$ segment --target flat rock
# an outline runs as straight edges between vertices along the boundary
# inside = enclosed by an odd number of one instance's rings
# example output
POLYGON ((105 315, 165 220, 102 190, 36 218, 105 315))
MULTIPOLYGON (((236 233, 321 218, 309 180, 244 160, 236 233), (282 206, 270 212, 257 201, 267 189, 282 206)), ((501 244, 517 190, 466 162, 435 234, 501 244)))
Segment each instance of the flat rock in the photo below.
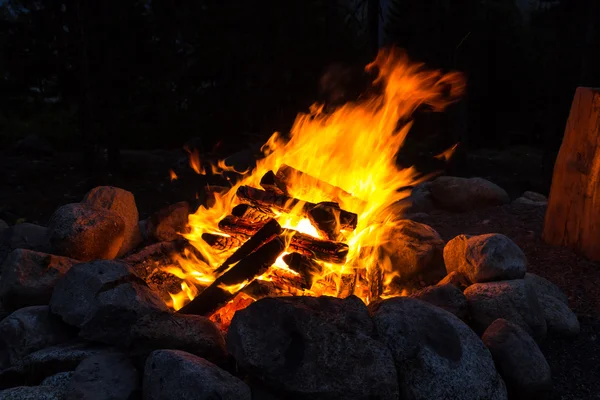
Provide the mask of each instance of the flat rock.
POLYGON ((468 317, 468 303, 466 298, 460 289, 450 283, 445 284, 430 286, 411 294, 410 297, 418 299, 426 302, 443 309, 449 312, 462 320, 466 320, 468 317))
POLYGON ((121 344, 126 343, 132 325, 141 317, 148 314, 167 310, 166 306, 155 293, 150 290, 142 279, 138 277, 128 265, 122 262, 106 260, 99 260, 77 265, 71 268, 57 284, 50 303, 52 312, 61 316, 64 321, 81 329, 80 336, 86 339, 111 344, 121 344))
POLYGON ((46 386, 20 386, 0 391, 0 400, 63 400, 64 393, 58 389, 46 386))
POLYGON ((18 249, 11 252, 2 265, 0 285, 0 297, 6 310, 14 310, 22 307, 48 304, 57 281, 62 276, 78 261, 70 258, 52 255, 25 249, 18 249))
POLYGON ((131 192, 116 187, 108 186, 100 186, 89 191, 85 196, 82 203, 86 204, 93 208, 105 209, 111 211, 120 216, 124 223, 124 240, 117 254, 118 258, 132 250, 140 244, 143 239, 138 226, 139 215, 134 196, 131 192))
POLYGON ((443 176, 437 178, 430 183, 429 188, 434 204, 438 207, 450 211, 463 212, 510 203, 510 199, 505 190, 491 182, 479 177, 469 178, 443 176))
POLYGON ((0 345, 7 353, 11 365, 16 365, 27 355, 39 350, 55 345, 67 342, 76 336, 76 332, 57 317, 51 314, 48 306, 33 306, 19 309, 0 322, 0 345))
POLYGON ((489 325, 499 318, 505 319, 518 325, 537 340, 543 339, 547 331, 546 322, 535 291, 523 279, 494 282, 480 283, 469 286, 464 292, 467 299, 474 329, 482 334, 489 325))
POLYGON ((49 236, 51 245, 55 253, 83 261, 88 261, 96 259, 114 259, 123 245, 125 229, 125 222, 118 214, 112 211, 100 208, 93 208, 84 204, 72 203, 63 206, 56 210, 49 221, 49 236))
POLYGON ((149 235, 157 241, 172 241, 180 238, 182 233, 186 233, 186 228, 188 220, 188 216, 191 211, 189 203, 184 201, 169 206, 158 211, 149 218, 147 227, 149 235))
POLYGON ((506 383, 511 399, 534 399, 542 398, 552 390, 551 370, 544 356, 536 343, 530 335, 517 325, 504 319, 498 319, 487 328, 482 338, 483 342, 491 352, 498 370, 506 383))
POLYGON ((423 282, 427 285, 435 284, 446 275, 446 269, 444 265, 443 256, 444 241, 434 229, 427 225, 409 220, 399 220, 382 247, 384 253, 391 261, 390 273, 396 273, 398 283, 401 287, 411 281, 423 282))
POLYGON ((176 400, 192 398, 196 400, 210 400, 214 399, 229 400, 251 400, 251 394, 250 389, 244 382, 206 360, 197 356, 178 350, 159 350, 152 352, 145 363, 143 382, 143 400, 176 400))
POLYGON ((218 364, 224 362, 227 356, 224 339, 221 333, 211 320, 202 316, 166 313, 156 313, 147 315, 139 319, 133 326, 131 330, 131 349, 133 354, 147 356, 150 352, 160 349, 168 349, 181 350, 201 357, 218 364))
POLYGON ((398 399, 399 394, 394 361, 387 347, 375 339, 374 325, 363 302, 354 296, 343 299, 322 296, 317 298, 311 297, 283 297, 262 299, 239 311, 234 316, 227 335, 227 348, 237 362, 248 374, 285 398, 338 399, 365 399, 369 398, 386 399, 398 399))
POLYGON ((398 371, 397 375, 402 399, 426 400, 435 399, 488 400, 507 399, 506 387, 495 368, 492 357, 479 338, 466 324, 449 312, 417 299, 406 297, 397 297, 373 303, 370 308, 379 338, 391 351, 398 371))
POLYGON ((514 242, 504 235, 500 234, 487 234, 475 236, 459 235, 448 242, 444 248, 443 253, 444 261, 448 272, 456 271, 467 277, 470 282, 475 283, 523 278, 527 268, 527 259, 523 252, 514 242))
POLYGON ((65 400, 77 400, 81 399, 92 400, 98 400, 129 399, 133 397, 132 394, 138 390, 139 373, 128 358, 124 354, 112 353, 95 355, 87 358, 80 363, 75 370, 70 381, 66 394, 65 400))

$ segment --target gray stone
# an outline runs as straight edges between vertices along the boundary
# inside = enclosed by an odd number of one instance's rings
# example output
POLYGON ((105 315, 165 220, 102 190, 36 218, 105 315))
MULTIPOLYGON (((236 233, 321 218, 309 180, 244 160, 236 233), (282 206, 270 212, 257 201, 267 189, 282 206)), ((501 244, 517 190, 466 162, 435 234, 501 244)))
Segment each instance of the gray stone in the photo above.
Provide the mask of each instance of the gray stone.
POLYGON ((448 283, 447 284, 430 286, 411 294, 410 297, 421 300, 448 311, 462 320, 466 320, 468 317, 468 305, 467 300, 461 290, 452 284, 448 283))
POLYGON ((387 347, 375 339, 374 325, 363 302, 354 296, 343 299, 322 296, 317 298, 309 297, 283 297, 262 299, 239 311, 234 316, 227 335, 227 348, 239 365, 253 377, 263 382, 265 386, 288 398, 333 399, 398 399, 399 393, 394 361, 387 347))
POLYGON ((148 221, 148 228, 149 235, 158 241, 172 241, 180 238, 182 233, 187 233, 186 230, 188 219, 191 210, 188 202, 183 201, 169 206, 160 210, 151 216, 148 221))
POLYGON ((214 363, 220 364, 226 360, 227 354, 225 347, 225 341, 221 333, 211 320, 202 316, 166 313, 148 314, 139 319, 131 329, 131 349, 133 354, 147 356, 150 352, 160 349, 168 349, 181 350, 204 358, 214 363))
POLYGON ((527 260, 523 252, 514 242, 504 235, 500 234, 487 234, 476 236, 460 235, 449 241, 444 248, 443 255, 446 268, 449 273, 456 271, 467 277, 471 283, 476 283, 523 278, 526 272, 527 260))
POLYGON ((64 400, 64 393, 58 389, 46 386, 20 386, 5 390, 0 391, 0 400, 64 400))
POLYGON ((392 353, 398 372, 398 378, 402 399, 426 400, 435 399, 487 400, 507 399, 506 388, 495 368, 492 357, 479 338, 465 323, 446 311, 422 301, 407 297, 397 297, 372 304, 370 307, 379 338, 388 346, 392 353))
POLYGON ((134 196, 131 192, 116 187, 108 186, 100 186, 89 191, 85 196, 82 203, 86 204, 93 208, 105 209, 111 211, 120 216, 124 223, 124 239, 117 255, 119 257, 131 251, 141 243, 142 237, 138 225, 139 215, 134 196))
POLYGON ((37 156, 44 156, 51 155, 53 151, 52 147, 46 139, 38 135, 34 134, 31 134, 21 139, 15 144, 13 148, 17 153, 21 154, 25 154, 37 156))
POLYGON ((512 322, 502 319, 498 319, 487 328, 482 339, 492 354, 497 368, 504 380, 511 398, 529 399, 542 398, 549 393, 552 388, 551 375, 551 370, 544 356, 538 346, 528 333, 512 322))
POLYGON ((421 281, 428 285, 436 283, 446 275, 443 257, 444 242, 437 232, 430 226, 409 220, 399 220, 382 247, 383 252, 391 261, 391 271, 385 271, 389 274, 396 274, 400 286, 411 281, 421 281))
POLYGON ((218 399, 225 400, 251 400, 251 393, 249 387, 242 381, 216 366, 208 361, 194 355, 178 350, 159 350, 152 352, 145 363, 143 382, 143 400, 179 400, 183 399, 206 400, 218 399))
POLYGON ((568 305, 568 297, 554 284, 548 280, 538 275, 531 273, 526 273, 524 278, 528 285, 532 287, 538 296, 538 298, 541 296, 547 296, 554 297, 562 302, 566 305, 568 305))
POLYGON ((124 344, 128 339, 131 326, 141 317, 148 314, 161 311, 167 311, 167 307, 154 292, 150 290, 142 279, 138 277, 128 265, 120 261, 99 260, 88 263, 79 264, 71 268, 57 284, 52 297, 50 305, 53 313, 60 315, 66 323, 81 328, 80 336, 86 339, 111 344, 124 344))
POLYGON ((65 205, 56 210, 49 221, 49 238, 53 249, 57 254, 77 259, 83 261, 88 261, 96 259, 115 259, 124 242, 125 223, 119 215, 109 210, 91 207, 83 204, 74 203, 65 205))
POLYGON ((2 265, 0 285, 0 296, 6 310, 13 310, 27 306, 48 304, 57 281, 62 276, 78 261, 73 259, 22 249, 18 249, 11 252, 2 265))
POLYGON ((411 191, 410 195, 394 204, 395 213, 399 215, 404 215, 422 213, 427 213, 435 208, 432 199, 429 187, 431 183, 427 182, 424 182, 413 187, 411 191))
POLYGON ((9 228, 9 226, 4 220, 0 219, 0 233, 1 233, 5 230, 9 228))
POLYGON ((33 306, 19 309, 0 322, 0 345, 7 353, 11 365, 16 365, 27 355, 39 350, 55 345, 67 342, 76 336, 76 332, 70 327, 62 322, 59 318, 51 314, 48 306, 33 306))
POLYGON ((68 371, 66 372, 61 372, 57 374, 48 377, 43 380, 40 384, 40 386, 48 386, 58 390, 65 395, 67 391, 73 375, 74 371, 68 371))
POLYGON ((464 292, 469 304, 469 309, 474 329, 482 334, 488 326, 498 318, 502 318, 512 322, 522 327, 537 340, 543 339, 547 331, 546 322, 535 292, 523 279, 494 282, 480 283, 469 286, 464 292))
POLYGON ((67 390, 66 400, 77 400, 81 399, 90 400, 108 400, 121 399, 126 400, 131 398, 133 393, 138 389, 138 372, 129 359, 123 354, 111 353, 92 356, 82 361, 75 370, 67 390))
POLYGON ((452 271, 441 280, 437 285, 439 286, 449 284, 451 284, 458 288, 461 292, 468 287, 470 283, 467 278, 462 274, 456 271, 452 271))
POLYGON ((534 201, 530 199, 523 197, 519 197, 513 201, 513 204, 529 206, 536 207, 540 207, 547 206, 547 201, 534 201))
POLYGON ((538 298, 547 326, 548 332, 549 332, 558 336, 577 336, 580 332, 580 324, 576 315, 566 304, 555 297, 547 295, 540 295, 538 298))
POLYGON ((491 182, 479 177, 473 178, 468 178, 443 176, 437 178, 430 183, 429 189, 435 205, 440 208, 450 211, 455 211, 462 212, 510 203, 510 199, 507 193, 503 189, 491 182))
POLYGON ((524 198, 537 202, 546 202, 548 201, 547 197, 542 194, 536 192, 530 191, 525 191, 522 196, 524 198))
POLYGON ((0 265, 12 251, 16 249, 27 249, 46 252, 50 250, 50 246, 48 238, 48 229, 42 226, 30 223, 21 223, 0 231, 0 265))

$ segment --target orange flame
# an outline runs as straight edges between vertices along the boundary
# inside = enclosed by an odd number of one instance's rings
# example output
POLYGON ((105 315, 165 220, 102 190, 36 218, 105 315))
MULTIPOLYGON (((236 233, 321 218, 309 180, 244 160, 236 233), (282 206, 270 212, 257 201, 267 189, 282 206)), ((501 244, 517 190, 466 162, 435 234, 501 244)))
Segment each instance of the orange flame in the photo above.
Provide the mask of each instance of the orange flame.
MULTIPOLYGON (((372 268, 377 265, 384 269, 386 290, 383 297, 394 295, 388 285, 394 275, 390 261, 378 250, 386 241, 398 218, 390 206, 409 195, 409 191, 398 189, 416 184, 426 179, 413 168, 399 170, 395 162, 395 157, 411 127, 410 117, 419 106, 426 105, 439 112, 463 93, 464 81, 459 73, 446 74, 424 69, 422 64, 411 63, 398 49, 381 50, 375 61, 367 66, 367 70, 379 72, 374 84, 381 89, 380 93, 353 103, 348 103, 330 113, 325 113, 322 105, 314 104, 308 114, 299 114, 287 139, 275 132, 261 150, 265 156, 252 172, 246 172, 243 179, 231 189, 222 193, 216 193, 214 205, 209 208, 202 206, 189 217, 190 232, 184 235, 202 255, 203 261, 188 255, 177 259, 180 267, 171 271, 190 282, 205 285, 215 280, 214 270, 233 252, 218 252, 201 239, 203 233, 222 234, 217 225, 239 202, 235 195, 237 188, 242 185, 258 187, 262 176, 269 171, 275 171, 284 163, 311 176, 338 187, 352 195, 334 199, 324 198, 321 190, 304 182, 301 176, 293 178, 289 188, 290 195, 309 202, 338 201, 342 208, 358 214, 358 226, 353 232, 342 232, 345 241, 349 246, 349 253, 345 264, 322 263, 323 275, 313 277, 313 287, 319 284, 321 294, 336 295, 336 288, 345 274, 372 268)), ((281 226, 319 237, 319 233, 308 219, 286 214, 275 214, 281 226)), ((197 173, 202 173, 197 153, 191 152, 190 164, 197 173)), ((232 170, 221 161, 212 171, 232 170)), ((280 258, 274 266, 286 269, 285 263, 280 258)), ((366 302, 371 300, 366 293, 356 293, 366 302)), ((439 155, 445 159, 451 155, 451 149, 439 155)), ((238 287, 230 287, 230 291, 235 292, 238 287)), ((181 303, 172 305, 177 309, 181 303)))
POLYGON ((171 170, 170 168, 169 172, 170 176, 170 180, 173 181, 178 179, 178 177, 172 168, 171 170))

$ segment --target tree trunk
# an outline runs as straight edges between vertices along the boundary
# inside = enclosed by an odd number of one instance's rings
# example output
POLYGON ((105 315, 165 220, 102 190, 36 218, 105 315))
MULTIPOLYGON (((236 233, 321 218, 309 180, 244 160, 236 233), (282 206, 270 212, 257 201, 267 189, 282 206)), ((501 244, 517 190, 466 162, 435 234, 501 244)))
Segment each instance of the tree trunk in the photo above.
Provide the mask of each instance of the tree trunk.
POLYGON ((556 161, 543 234, 544 239, 548 244, 568 246, 593 260, 600 260, 600 89, 579 87, 575 94, 561 147, 556 161))

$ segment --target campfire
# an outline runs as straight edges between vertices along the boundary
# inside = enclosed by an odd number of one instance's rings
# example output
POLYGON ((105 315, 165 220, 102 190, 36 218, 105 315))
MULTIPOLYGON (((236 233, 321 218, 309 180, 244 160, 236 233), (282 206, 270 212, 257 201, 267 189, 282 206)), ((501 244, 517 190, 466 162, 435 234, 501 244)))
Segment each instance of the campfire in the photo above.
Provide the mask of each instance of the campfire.
MULTIPOLYGON (((189 217, 189 233, 183 235, 197 250, 178 257, 175 264, 164 269, 184 280, 181 291, 172 295, 171 307, 182 312, 209 316, 226 325, 233 312, 262 297, 283 295, 328 296, 345 297, 354 294, 366 303, 402 293, 403 287, 397 284, 398 271, 394 271, 384 247, 402 214, 402 200, 410 194, 410 187, 428 178, 412 168, 399 169, 394 159, 411 127, 410 117, 419 106, 439 111, 462 95, 464 83, 460 74, 425 70, 422 65, 410 63, 398 50, 385 50, 365 69, 377 75, 374 85, 376 93, 327 113, 321 105, 314 105, 308 114, 298 115, 288 139, 276 132, 262 148, 264 156, 252 171, 244 171, 242 180, 232 187, 221 190, 209 189, 215 199, 210 206, 202 206, 189 217)), ((190 165, 200 175, 209 167, 213 174, 232 170, 222 162, 204 167, 196 152, 191 152, 190 165)), ((439 156, 449 158, 452 149, 439 156)))

